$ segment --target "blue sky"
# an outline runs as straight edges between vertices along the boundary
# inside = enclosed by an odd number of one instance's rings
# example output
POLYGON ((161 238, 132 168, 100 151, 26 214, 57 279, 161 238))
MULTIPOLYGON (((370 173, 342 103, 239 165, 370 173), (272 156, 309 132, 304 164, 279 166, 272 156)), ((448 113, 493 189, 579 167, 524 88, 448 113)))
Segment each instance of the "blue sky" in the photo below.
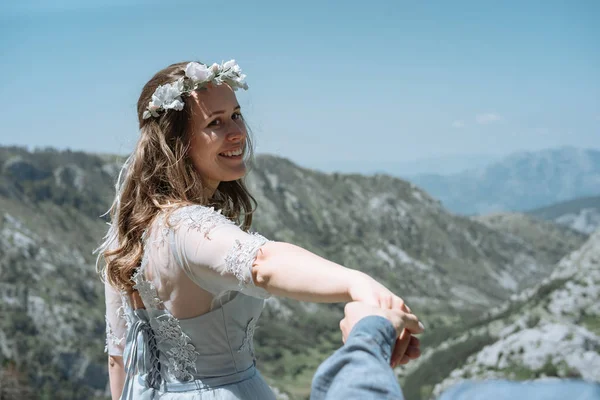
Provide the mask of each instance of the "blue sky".
POLYGON ((0 143, 117 153, 129 153, 138 137, 134 104, 144 83, 159 69, 174 62, 195 59, 209 63, 235 58, 248 76, 250 90, 239 95, 245 115, 255 133, 258 152, 278 154, 307 166, 326 169, 337 163, 387 163, 452 155, 502 154, 567 145, 600 149, 600 1, 368 1, 245 1, 133 1, 25 0, 2 5, 0 20, 0 108, 2 116, 0 143))

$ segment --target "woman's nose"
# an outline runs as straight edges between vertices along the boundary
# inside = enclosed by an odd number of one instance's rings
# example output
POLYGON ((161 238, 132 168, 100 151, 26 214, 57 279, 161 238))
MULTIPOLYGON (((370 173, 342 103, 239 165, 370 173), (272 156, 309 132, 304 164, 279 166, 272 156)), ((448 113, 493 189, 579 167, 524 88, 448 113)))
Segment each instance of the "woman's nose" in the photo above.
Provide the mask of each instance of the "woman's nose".
POLYGON ((245 136, 245 132, 244 132, 238 128, 231 132, 227 135, 226 140, 230 142, 237 142, 243 140, 245 136))

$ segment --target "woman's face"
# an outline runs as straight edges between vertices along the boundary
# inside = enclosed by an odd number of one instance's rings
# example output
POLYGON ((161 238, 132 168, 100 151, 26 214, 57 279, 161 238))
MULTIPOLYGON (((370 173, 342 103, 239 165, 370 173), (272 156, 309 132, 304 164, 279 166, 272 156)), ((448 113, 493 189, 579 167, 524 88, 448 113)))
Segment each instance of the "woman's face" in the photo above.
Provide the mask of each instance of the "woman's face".
POLYGON ((232 181, 242 178, 246 172, 246 166, 244 160, 247 132, 237 100, 233 90, 226 84, 212 85, 206 90, 195 92, 190 96, 192 117, 189 122, 190 142, 189 155, 197 172, 200 176, 204 185, 213 192, 222 181, 232 181))

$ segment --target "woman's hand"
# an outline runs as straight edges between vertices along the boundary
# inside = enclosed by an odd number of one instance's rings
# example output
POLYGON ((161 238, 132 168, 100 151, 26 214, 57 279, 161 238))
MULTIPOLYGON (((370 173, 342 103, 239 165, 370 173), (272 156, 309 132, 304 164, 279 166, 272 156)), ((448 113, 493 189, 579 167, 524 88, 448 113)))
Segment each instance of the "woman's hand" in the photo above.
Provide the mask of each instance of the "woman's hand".
POLYGON ((359 302, 352 302, 346 304, 344 311, 344 318, 340 322, 340 328, 342 332, 344 342, 346 341, 355 324, 363 318, 373 315, 384 317, 391 322, 399 337, 396 342, 390 360, 390 364, 393 368, 398 364, 405 364, 411 359, 416 359, 420 354, 418 338, 412 336, 411 333, 419 334, 423 332, 423 326, 414 314, 398 310, 384 309, 359 302))
POLYGON ((349 295, 352 301, 357 301, 365 303, 369 305, 385 309, 394 309, 406 311, 404 310, 405 304, 401 298, 393 294, 390 290, 366 274, 355 270, 356 274, 349 286, 349 295))
MULTIPOLYGON (((394 294, 384 286, 369 276, 356 270, 356 276, 352 281, 349 288, 349 294, 352 300, 362 302, 368 305, 380 308, 384 310, 393 310, 398 312, 411 313, 410 308, 405 304, 404 300, 394 294)), ((411 359, 417 359, 420 355, 420 343, 418 339, 412 336, 411 331, 407 329, 403 329, 400 333, 395 345, 391 360, 392 367, 402 364, 408 363, 411 359)))
POLYGON ((372 316, 380 316, 387 319, 392 325, 396 331, 398 336, 407 330, 417 334, 423 331, 422 325, 414 314, 396 310, 386 310, 359 302, 351 302, 346 304, 344 311, 344 317, 340 322, 340 327, 343 337, 343 341, 345 342, 356 324, 365 317, 372 316))
MULTIPOLYGON (((421 356, 420 345, 420 340, 411 334, 417 332, 412 332, 405 328, 396 341, 390 364, 392 368, 394 368, 399 365, 407 364, 411 360, 416 359, 421 356)), ((422 331, 423 329, 422 323, 420 327, 422 331)))

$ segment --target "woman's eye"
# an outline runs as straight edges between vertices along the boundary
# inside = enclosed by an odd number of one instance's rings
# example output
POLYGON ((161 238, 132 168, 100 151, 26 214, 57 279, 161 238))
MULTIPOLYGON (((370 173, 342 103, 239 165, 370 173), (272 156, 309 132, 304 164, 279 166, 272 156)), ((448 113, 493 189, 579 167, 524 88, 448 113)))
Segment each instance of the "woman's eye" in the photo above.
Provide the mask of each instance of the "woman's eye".
POLYGON ((208 126, 220 126, 222 122, 220 118, 216 118, 216 119, 209 123, 208 126))
MULTIPOLYGON (((222 118, 219 117, 209 123, 207 126, 212 127, 217 127, 223 125, 223 121, 222 118)), ((242 119, 243 118, 241 112, 235 112, 232 116, 231 118, 234 120, 242 119)))

